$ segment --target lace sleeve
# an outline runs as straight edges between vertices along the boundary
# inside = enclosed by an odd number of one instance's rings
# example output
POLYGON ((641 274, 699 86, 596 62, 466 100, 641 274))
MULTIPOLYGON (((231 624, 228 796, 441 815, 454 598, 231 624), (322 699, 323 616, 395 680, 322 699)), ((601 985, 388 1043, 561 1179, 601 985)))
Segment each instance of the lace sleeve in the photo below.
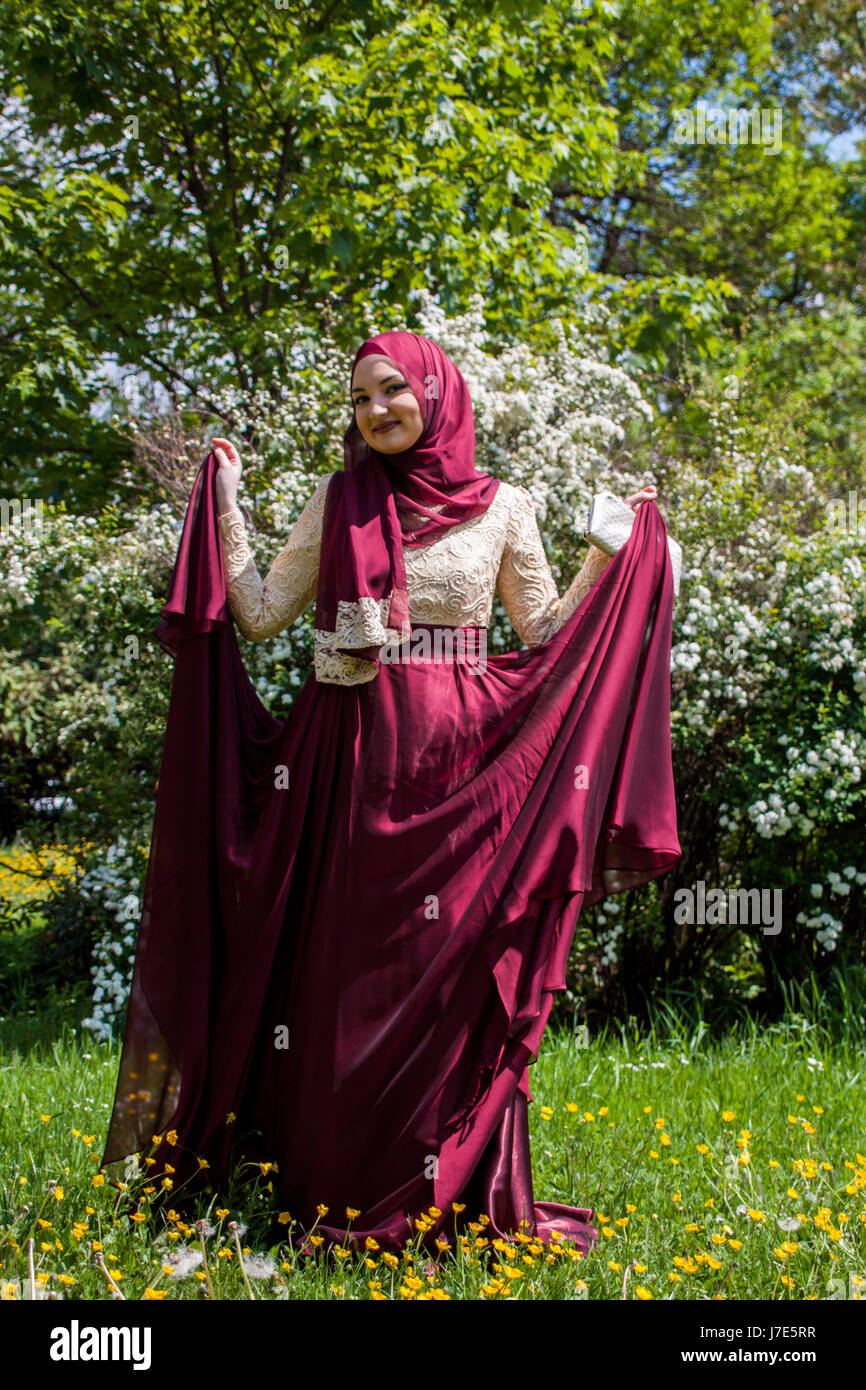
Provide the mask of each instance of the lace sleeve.
POLYGON ((513 627, 526 646, 533 646, 550 639, 574 612, 612 558, 592 544, 583 564, 564 595, 560 598, 544 549, 531 496, 525 488, 517 486, 515 503, 510 512, 504 548, 497 580, 497 588, 513 627))
POLYGON ((251 641, 264 641, 293 623, 316 596, 324 507, 330 474, 319 483, 292 529, 287 543, 274 560, 264 580, 260 578, 250 547, 242 514, 236 507, 218 517, 224 561, 227 598, 230 610, 242 635, 251 641))

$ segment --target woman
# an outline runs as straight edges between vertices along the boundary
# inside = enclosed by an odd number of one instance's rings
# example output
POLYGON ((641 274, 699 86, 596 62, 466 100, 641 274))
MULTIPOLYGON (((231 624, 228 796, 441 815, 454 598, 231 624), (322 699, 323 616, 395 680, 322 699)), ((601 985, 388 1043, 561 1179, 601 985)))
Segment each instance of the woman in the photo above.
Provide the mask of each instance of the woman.
POLYGON ((580 907, 662 875, 679 857, 670 755, 669 662, 673 593, 665 530, 649 488, 629 499, 637 514, 631 540, 613 559, 593 550, 562 599, 549 572, 529 493, 475 470, 472 407, 463 377, 437 345, 418 335, 395 331, 366 340, 355 357, 350 384, 354 417, 344 437, 344 468, 320 482, 262 584, 235 501, 241 460, 222 438, 197 477, 159 634, 176 664, 121 1071, 103 1164, 142 1148, 157 1130, 154 1173, 223 1179, 238 1156, 274 1164, 280 1201, 308 1229, 325 1206, 319 1232, 343 1240, 352 1209, 352 1238, 397 1250, 422 1222, 430 1240, 453 1229, 455 1207, 486 1214, 499 1234, 569 1235, 586 1251, 597 1237, 589 1209, 534 1201, 528 1143, 528 1078, 566 962, 580 907), (262 641, 292 622, 315 599, 315 666, 285 721, 274 720, 257 699, 238 653, 228 611, 246 637, 262 641), (490 657, 484 641, 495 585, 525 648, 490 657))

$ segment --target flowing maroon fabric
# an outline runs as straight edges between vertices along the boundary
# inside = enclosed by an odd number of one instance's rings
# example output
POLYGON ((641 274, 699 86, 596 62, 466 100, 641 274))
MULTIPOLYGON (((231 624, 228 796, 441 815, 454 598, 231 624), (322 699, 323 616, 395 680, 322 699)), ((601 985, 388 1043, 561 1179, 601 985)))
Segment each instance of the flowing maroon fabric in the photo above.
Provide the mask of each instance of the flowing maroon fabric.
POLYGON ((223 1179, 238 1156, 277 1163, 280 1204, 309 1230, 321 1202, 330 1213, 317 1229, 333 1240, 344 1236, 346 1207, 360 1210, 351 1232, 398 1250, 428 1208, 440 1210, 428 1238, 453 1230, 452 1202, 486 1212, 499 1233, 570 1234, 585 1251, 597 1237, 590 1208, 534 1201, 529 1151, 527 1067, 536 1058, 582 905, 663 875, 679 858, 670 742, 669 675, 673 589, 664 522, 654 503, 640 506, 630 539, 551 641, 475 663, 453 659, 382 663, 376 681, 347 687, 306 680, 284 721, 271 716, 256 694, 240 654, 226 602, 215 493, 216 460, 210 454, 195 479, 169 595, 156 634, 176 661, 117 1091, 102 1165, 148 1147, 153 1135, 177 1131, 154 1150, 158 1174, 170 1162, 175 1185, 223 1179))

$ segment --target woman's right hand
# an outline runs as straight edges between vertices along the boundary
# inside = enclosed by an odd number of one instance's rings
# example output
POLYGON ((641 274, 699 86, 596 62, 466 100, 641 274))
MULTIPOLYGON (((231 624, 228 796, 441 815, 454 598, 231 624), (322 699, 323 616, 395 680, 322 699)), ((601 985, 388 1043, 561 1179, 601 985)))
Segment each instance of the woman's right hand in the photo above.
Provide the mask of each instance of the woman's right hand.
POLYGON ((226 438, 212 437, 212 446, 218 465, 216 477, 216 493, 220 514, 233 509, 236 504, 238 488, 242 467, 239 455, 233 444, 226 438))

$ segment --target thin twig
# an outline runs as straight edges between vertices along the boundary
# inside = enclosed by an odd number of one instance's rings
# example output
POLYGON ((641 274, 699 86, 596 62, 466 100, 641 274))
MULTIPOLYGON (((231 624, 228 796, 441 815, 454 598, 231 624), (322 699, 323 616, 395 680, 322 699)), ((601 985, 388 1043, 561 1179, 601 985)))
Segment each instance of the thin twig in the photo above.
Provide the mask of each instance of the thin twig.
POLYGON ((622 1285, 621 1299, 625 1301, 628 1280, 631 1271, 635 1266, 637 1262, 633 1260, 627 1264, 624 1274, 622 1285))
POLYGON ((228 1228, 232 1235, 238 1255, 240 1271, 249 1299, 254 1301, 254 1295, 248 1280, 243 1261, 243 1253, 240 1244, 237 1223, 233 1221, 228 1224, 228 1228))
POLYGON ((104 1276, 108 1283, 112 1291, 113 1298, 125 1301, 125 1296, 113 1279, 112 1276, 105 1263, 101 1252, 94 1252, 94 1263, 104 1276))

